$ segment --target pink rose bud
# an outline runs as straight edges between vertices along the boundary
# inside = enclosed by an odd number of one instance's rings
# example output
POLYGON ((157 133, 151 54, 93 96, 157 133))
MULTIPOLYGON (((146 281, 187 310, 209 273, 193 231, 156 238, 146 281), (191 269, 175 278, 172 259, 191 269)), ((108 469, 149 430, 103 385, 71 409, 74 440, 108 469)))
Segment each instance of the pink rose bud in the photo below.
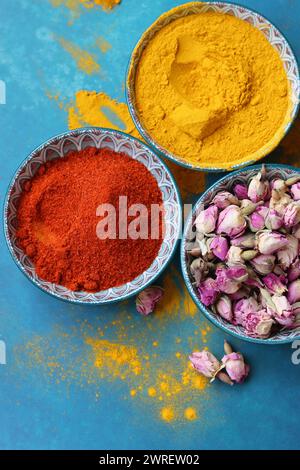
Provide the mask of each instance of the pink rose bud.
POLYGON ((298 239, 291 235, 286 235, 288 242, 287 246, 277 252, 277 258, 280 265, 284 270, 287 270, 292 264, 298 255, 299 246, 299 242, 298 239))
POLYGON ((281 215, 277 213, 277 211, 273 209, 269 209, 268 213, 265 219, 265 224, 268 229, 273 230, 277 230, 281 228, 283 224, 283 219, 281 215))
POLYGON ((272 272, 274 267, 275 261, 275 256, 271 255, 259 255, 250 261, 250 262, 252 266, 258 274, 266 275, 272 272))
POLYGON ((239 282, 234 279, 229 277, 228 275, 228 271, 226 268, 222 267, 218 267, 216 270, 216 284, 218 287, 219 291, 223 292, 227 294, 231 294, 239 290, 240 286, 240 282, 239 282))
POLYGON ((254 297, 248 297, 250 298, 242 299, 237 302, 234 308, 234 324, 239 325, 244 325, 245 320, 248 314, 257 312, 259 307, 258 303, 254 297))
POLYGON ((242 184, 236 184, 233 189, 234 193, 238 199, 242 200, 243 199, 247 199, 248 197, 248 189, 246 185, 242 184))
POLYGON ((215 301, 218 295, 219 291, 216 281, 211 278, 207 278, 207 279, 200 283, 198 287, 198 290, 200 297, 201 302, 206 306, 208 306, 212 305, 215 301))
POLYGON ((216 303, 216 308, 217 312, 221 317, 230 322, 231 322, 233 318, 232 303, 230 298, 226 295, 222 295, 218 300, 216 303))
POLYGON ((228 354, 223 357, 222 362, 225 366, 226 371, 229 376, 234 382, 238 383, 242 383, 249 374, 250 368, 246 363, 245 365, 244 357, 239 353, 233 352, 228 354))
POLYGON ((291 202, 286 208, 284 214, 284 222, 285 226, 289 228, 294 226, 298 224, 300 221, 300 204, 296 202, 291 202))
POLYGON ((300 200, 300 182, 293 184, 290 189, 292 196, 294 200, 300 200))
POLYGON ((229 296, 232 301, 236 301, 249 297, 250 291, 250 289, 246 286, 242 286, 238 291, 234 293, 229 295, 229 296))
POLYGON ((263 338, 267 338, 270 336, 272 328, 275 323, 274 319, 269 315, 267 314, 265 310, 263 310, 258 312, 259 321, 257 323, 253 333, 256 337, 263 338))
POLYGON ((214 205, 215 205, 220 209, 224 209, 230 205, 232 204, 234 205, 238 205, 239 203, 238 199, 232 194, 231 193, 226 191, 222 191, 217 194, 212 201, 214 205))
POLYGON ((200 212, 195 221, 196 229, 198 232, 203 233, 210 233, 214 231, 216 226, 216 224, 218 217, 218 209, 216 206, 212 205, 213 206, 210 206, 206 209, 200 212))
POLYGON ((226 238, 221 236, 215 236, 210 244, 210 248, 215 256, 217 257, 223 261, 225 260, 229 249, 228 243, 226 238))
POLYGON ((213 354, 208 351, 204 351, 200 352, 193 352, 189 357, 190 360, 194 369, 206 377, 214 380, 218 372, 221 370, 222 366, 221 364, 213 354))
POLYGON ((239 207, 234 205, 230 205, 222 211, 220 212, 218 220, 217 229, 217 234, 225 234, 231 237, 236 237, 243 234, 246 228, 246 221, 239 207))
POLYGON ((288 271, 288 281, 291 282, 295 281, 296 279, 300 278, 300 263, 298 259, 291 265, 291 266, 288 271))
POLYGON ((293 227, 292 232, 293 236, 298 239, 300 239, 300 224, 297 224, 297 225, 293 227))
POLYGON ((252 232, 256 232, 262 230, 265 226, 265 220, 263 216, 261 215, 256 211, 249 216, 249 227, 252 232))
POLYGON ((286 208, 289 204, 293 202, 292 198, 286 193, 282 191, 277 191, 273 190, 272 193, 271 200, 270 198, 269 205, 270 209, 275 209, 279 214, 283 216, 286 210, 286 208))
POLYGON ((234 265, 243 263, 243 261, 241 257, 242 253, 242 249, 239 247, 235 246, 231 246, 227 252, 226 261, 229 267, 234 265))
POLYGON ((242 236, 235 238, 231 240, 231 245, 234 246, 240 247, 246 249, 250 249, 255 247, 255 235, 251 233, 251 234, 242 235, 242 236))
POLYGON ((240 283, 245 282, 248 278, 248 273, 247 269, 243 266, 235 266, 228 269, 227 270, 227 277, 230 279, 232 279, 239 282, 240 283))
POLYGON ((270 190, 269 183, 268 181, 262 181, 262 173, 260 172, 255 176, 253 177, 249 185, 248 190, 248 195, 249 199, 255 203, 265 200, 269 195, 270 190))
POLYGON ((274 314, 276 321, 280 324, 284 326, 289 327, 294 323, 295 319, 295 315, 293 311, 293 309, 288 300, 285 296, 281 296, 273 295, 272 300, 274 304, 276 309, 274 314))
POLYGON ((257 240, 258 248, 261 254, 268 255, 270 255, 283 248, 288 244, 288 242, 287 238, 283 235, 279 233, 273 232, 269 230, 263 232, 258 236, 257 240))
POLYGON ((263 281, 268 290, 273 294, 281 295, 282 294, 287 290, 285 285, 281 282, 280 278, 273 273, 271 273, 264 277, 263 276, 263 281))
POLYGON ((298 279, 294 281, 288 286, 288 299, 291 304, 293 304, 299 301, 300 299, 300 279, 298 279))
POLYGON ((273 179, 270 185, 272 190, 282 191, 286 191, 287 189, 287 187, 285 181, 281 179, 275 179, 274 181, 273 179))
POLYGON ((136 299, 136 308, 139 313, 145 316, 149 315, 153 312, 155 308, 157 303, 159 302, 163 295, 164 291, 161 287, 157 286, 152 286, 145 289, 139 293, 136 299))

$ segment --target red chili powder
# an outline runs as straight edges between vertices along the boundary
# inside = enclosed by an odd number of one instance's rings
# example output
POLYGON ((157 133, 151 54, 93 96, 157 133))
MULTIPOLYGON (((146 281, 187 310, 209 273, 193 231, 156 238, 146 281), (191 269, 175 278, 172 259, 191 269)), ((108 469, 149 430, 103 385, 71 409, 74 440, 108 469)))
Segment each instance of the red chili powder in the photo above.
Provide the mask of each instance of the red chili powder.
MULTIPOLYGON (((117 232, 116 239, 98 239, 95 229, 101 218, 95 214, 100 204, 112 204, 118 210, 119 196, 127 196, 128 207, 137 203, 147 207, 149 232, 151 227, 151 204, 162 206, 162 194, 155 179, 143 164, 122 153, 116 153, 108 149, 97 149, 90 147, 78 152, 71 152, 63 158, 51 161, 42 166, 30 182, 26 183, 18 208, 18 229, 17 233, 18 243, 34 263, 37 275, 42 279, 62 285, 72 290, 96 291, 120 285, 134 279, 149 267, 157 255, 162 242, 162 215, 158 218, 159 234, 158 239, 130 239, 120 239, 117 232)), ((138 215, 127 217, 128 224, 138 215)), ((119 218, 117 212, 117 228, 119 218)))

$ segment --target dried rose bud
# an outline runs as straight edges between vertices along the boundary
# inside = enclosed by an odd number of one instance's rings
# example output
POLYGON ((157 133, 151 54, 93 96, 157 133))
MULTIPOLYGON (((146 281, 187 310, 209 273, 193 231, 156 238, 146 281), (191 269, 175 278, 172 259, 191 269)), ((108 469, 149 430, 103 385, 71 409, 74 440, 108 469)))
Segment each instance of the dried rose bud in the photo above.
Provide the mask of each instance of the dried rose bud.
POLYGON ((252 232, 256 232, 261 230, 264 229, 265 225, 265 221, 264 217, 257 212, 255 210, 249 217, 249 227, 252 232))
POLYGON ((243 266, 237 266, 231 267, 228 269, 227 270, 227 277, 230 279, 232 279, 240 283, 245 282, 248 278, 248 273, 247 269, 243 266))
POLYGON ((233 381, 237 383, 241 383, 245 380, 249 373, 250 369, 249 365, 245 364, 244 357, 239 353, 233 352, 228 354, 223 357, 222 362, 225 366, 226 371, 229 376, 233 381))
POLYGON ((275 262, 275 256, 271 255, 259 255, 250 261, 250 262, 253 267, 259 274, 266 275, 273 271, 274 266, 275 262))
POLYGON ((223 261, 225 260, 229 249, 228 243, 226 238, 221 236, 215 236, 210 244, 210 248, 215 256, 217 257, 223 261))
POLYGON ((282 249, 277 252, 277 258, 281 267, 285 270, 287 270, 291 265, 298 255, 299 243, 298 239, 291 235, 286 235, 287 241, 288 239, 288 244, 282 249))
POLYGON ((200 212, 195 221, 196 230, 201 233, 210 233, 214 231, 216 226, 216 224, 218 217, 218 209, 216 206, 212 205, 213 206, 210 206, 206 209, 200 212))
POLYGON ((279 233, 273 232, 269 230, 266 230, 258 235, 257 240, 258 249, 262 254, 266 255, 270 255, 283 248, 288 244, 288 242, 287 238, 283 235, 279 233))
POLYGON ((213 304, 215 301, 218 295, 219 291, 216 281, 211 278, 208 278, 199 284, 198 289, 199 294, 202 302, 205 306, 209 306, 213 304))
POLYGON ((286 286, 282 283, 280 278, 273 273, 271 273, 264 277, 263 276, 263 281, 268 290, 273 294, 281 295, 282 294, 287 290, 286 286))
POLYGON ((300 301, 300 279, 298 279, 294 281, 288 286, 288 299, 291 304, 293 304, 299 301, 300 301))
POLYGON ((208 378, 209 378, 213 381, 218 373, 222 368, 221 364, 213 354, 208 351, 204 351, 198 352, 193 352, 189 357, 193 367, 196 371, 208 378))
POLYGON ((246 234, 239 237, 235 238, 231 240, 231 245, 233 246, 237 246, 245 249, 246 248, 250 249, 255 247, 256 242, 254 233, 253 235, 251 232, 250 234, 246 234))
POLYGON ((257 300, 253 297, 248 297, 250 298, 242 299, 235 304, 234 309, 234 324, 239 325, 243 325, 246 317, 248 314, 257 312, 259 308, 259 306, 257 300))
POLYGON ((273 209, 269 209, 268 212, 268 213, 265 219, 265 223, 266 227, 270 230, 278 230, 282 227, 283 223, 283 218, 277 211, 273 209))
POLYGON ((251 179, 248 189, 248 195, 249 199, 255 203, 267 199, 270 190, 269 183, 268 181, 263 181, 262 178, 262 174, 260 171, 258 174, 251 179))
POLYGON ((226 262, 228 266, 234 266, 234 265, 243 263, 243 260, 241 256, 242 254, 242 249, 239 247, 231 246, 228 251, 227 254, 226 258, 226 262))
POLYGON ((292 196, 294 200, 300 200, 300 183, 298 182, 294 184, 293 184, 290 189, 292 196))
POLYGON ((207 264, 202 258, 198 258, 194 260, 193 260, 190 266, 190 271, 197 284, 198 285, 208 273, 209 271, 207 264))
POLYGON ((229 277, 228 272, 228 271, 230 271, 223 267, 218 267, 216 270, 216 283, 220 291, 225 293, 227 294, 231 294, 239 290, 240 286, 240 282, 239 282, 234 279, 229 277))
POLYGON ((157 286, 151 286, 140 292, 136 299, 136 308, 139 313, 146 316, 152 313, 155 308, 157 303, 159 302, 163 295, 164 291, 161 287, 157 286))
POLYGON ((233 189, 234 193, 238 199, 242 200, 243 199, 247 199, 248 197, 248 189, 246 185, 242 184, 236 184, 233 189))
POLYGON ((284 296, 273 295, 272 300, 275 306, 275 310, 274 315, 275 318, 278 323, 284 326, 289 327, 294 323, 295 319, 295 315, 293 311, 293 309, 287 298, 284 296))
POLYGON ((294 202, 289 204, 286 208, 284 215, 284 222, 285 226, 289 228, 294 226, 298 224, 300 221, 300 204, 296 202, 294 202))
POLYGON ((233 318, 232 303, 231 299, 226 295, 222 295, 218 300, 216 303, 216 308, 217 312, 221 317, 230 322, 231 322, 233 318))
POLYGON ((279 191, 286 191, 288 188, 285 181, 281 179, 276 179, 272 181, 270 185, 272 190, 273 189, 279 191))
POLYGON ((245 317, 243 325, 250 336, 254 337, 258 337, 263 339, 269 337, 271 333, 272 327, 275 323, 275 322, 271 315, 267 313, 266 309, 262 309, 256 312, 250 313, 245 317))
POLYGON ((231 237, 236 237, 243 234, 246 228, 246 221, 239 207, 234 205, 227 206, 227 208, 220 212, 218 220, 217 229, 217 234, 225 234, 231 237))
POLYGON ((300 278, 300 262, 298 258, 290 267, 288 271, 288 281, 291 282, 292 282, 300 278))
POLYGON ((271 200, 270 198, 269 205, 270 209, 275 209, 279 214, 283 216, 288 205, 293 202, 293 199, 286 193, 282 191, 277 191, 273 190, 272 193, 271 200))
POLYGON ((215 205, 220 209, 224 209, 230 205, 239 205, 239 200, 234 195, 227 191, 223 191, 218 193, 217 193, 212 202, 215 205))

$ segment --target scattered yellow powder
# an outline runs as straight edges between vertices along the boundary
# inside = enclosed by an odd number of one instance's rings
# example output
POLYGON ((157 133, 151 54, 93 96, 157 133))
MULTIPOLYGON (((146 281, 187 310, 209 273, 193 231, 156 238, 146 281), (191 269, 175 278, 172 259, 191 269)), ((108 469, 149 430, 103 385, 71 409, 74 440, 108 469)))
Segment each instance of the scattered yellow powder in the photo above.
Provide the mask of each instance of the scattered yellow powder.
POLYGON ((134 389, 133 388, 130 392, 130 394, 133 398, 136 394, 138 392, 134 389))
POLYGON ((156 396, 156 392, 157 393, 155 388, 151 387, 149 387, 148 390, 148 394, 151 398, 152 397, 156 396))
POLYGON ((169 422, 173 421, 174 417, 174 410, 172 408, 168 407, 165 407, 161 409, 161 418, 165 421, 169 422))
POLYGON ((157 347, 158 346, 158 342, 156 341, 155 341, 151 344, 153 344, 153 347, 157 347))
POLYGON ((97 73, 100 71, 100 66, 97 62, 95 55, 83 50, 76 45, 71 42, 66 40, 63 38, 56 38, 60 44, 72 57, 76 63, 77 67, 84 72, 89 75, 97 73))
POLYGON ((137 108, 143 124, 157 142, 184 161, 199 167, 215 167, 229 169, 235 164, 257 158, 270 147, 274 148, 282 137, 287 123, 290 119, 291 103, 287 76, 279 55, 260 31, 247 22, 230 15, 212 12, 192 14, 181 17, 167 24, 155 34, 143 51, 135 79, 135 88, 137 108))
POLYGON ((104 54, 110 50, 112 46, 111 45, 106 39, 100 36, 96 39, 95 44, 100 50, 104 54))
POLYGON ((186 419, 192 421, 196 419, 197 417, 197 413, 195 409, 191 407, 189 407, 185 409, 184 414, 186 419))
POLYGON ((121 3, 121 0, 50 0, 52 5, 55 7, 64 6, 69 9, 72 13, 74 17, 78 17, 80 14, 81 7, 88 8, 92 8, 96 6, 101 6, 105 11, 109 11, 113 9, 113 8, 121 3))

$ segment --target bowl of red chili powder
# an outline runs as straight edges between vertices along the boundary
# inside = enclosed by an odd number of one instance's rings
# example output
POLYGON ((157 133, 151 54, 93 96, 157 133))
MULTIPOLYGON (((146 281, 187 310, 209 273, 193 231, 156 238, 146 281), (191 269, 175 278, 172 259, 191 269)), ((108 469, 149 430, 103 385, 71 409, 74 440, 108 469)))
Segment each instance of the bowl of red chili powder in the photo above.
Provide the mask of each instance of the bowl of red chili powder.
POLYGON ((23 273, 39 288, 61 299, 77 303, 103 304, 123 300, 138 293, 157 278, 167 265, 175 251, 181 228, 181 206, 179 192, 171 174, 159 157, 144 143, 122 132, 100 128, 85 128, 64 133, 52 138, 34 150, 18 168, 9 186, 4 209, 4 225, 7 244, 14 260, 23 273))

